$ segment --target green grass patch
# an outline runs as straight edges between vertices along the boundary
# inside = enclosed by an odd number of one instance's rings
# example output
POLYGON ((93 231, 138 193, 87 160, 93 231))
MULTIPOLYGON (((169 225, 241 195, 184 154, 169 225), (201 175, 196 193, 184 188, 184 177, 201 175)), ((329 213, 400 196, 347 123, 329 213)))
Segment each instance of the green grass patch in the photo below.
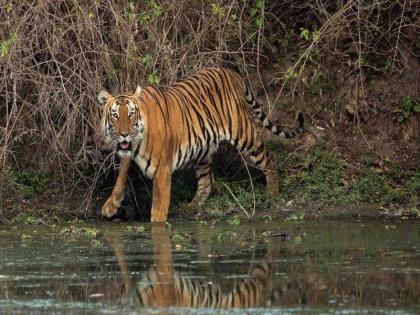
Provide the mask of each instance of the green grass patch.
POLYGON ((362 202, 367 202, 371 203, 378 202, 383 204, 387 204, 394 201, 402 201, 404 193, 397 188, 395 188, 386 176, 376 174, 375 172, 369 169, 364 169, 361 175, 353 179, 350 184, 349 191, 349 201, 362 202))
POLYGON ((313 151, 306 155, 300 153, 296 153, 290 158, 288 163, 284 166, 284 170, 281 170, 280 185, 281 192, 289 199, 294 198, 297 192, 302 192, 304 196, 313 199, 329 202, 337 202, 341 200, 346 193, 347 182, 345 176, 344 163, 337 158, 334 154, 321 147, 316 147, 313 151), (287 171, 291 168, 297 168, 298 172, 290 173, 287 171))
POLYGON ((386 171, 378 173, 371 158, 364 158, 365 163, 361 173, 351 181, 350 190, 353 200, 358 201, 374 203, 388 204, 392 202, 396 202, 401 203, 414 201, 418 197, 418 193, 420 190, 420 172, 417 170, 404 169, 402 166, 389 161, 385 162, 386 171))
POLYGON ((206 210, 220 210, 224 212, 228 211, 241 212, 244 210, 251 214, 254 208, 268 208, 272 203, 276 201, 275 197, 269 195, 264 185, 254 183, 253 188, 251 186, 250 181, 227 182, 223 178, 216 180, 214 193, 203 206, 206 210))
MULTIPOLYGON (((308 202, 315 201, 330 205, 361 203, 377 203, 383 205, 387 205, 391 203, 408 203, 416 200, 420 186, 420 173, 416 170, 405 170, 399 165, 387 161, 381 170, 376 167, 374 158, 368 155, 361 158, 362 163, 361 168, 356 174, 352 168, 350 172, 346 162, 335 153, 322 146, 315 147, 311 152, 302 152, 284 153, 281 145, 277 145, 272 150, 278 154, 280 195, 276 197, 270 196, 267 192, 263 175, 253 169, 251 173, 258 179, 254 180, 252 185, 246 173, 237 171, 235 176, 216 174, 215 191, 203 206, 195 211, 218 215, 223 215, 227 213, 252 213, 253 209, 269 209, 284 204, 286 200, 299 199, 308 202)), ((193 174, 184 173, 174 181, 172 197, 174 206, 185 204, 191 200, 196 190, 196 186, 193 174)), ((192 209, 185 209, 190 214, 192 209)))
POLYGON ((35 224, 37 223, 37 219, 33 216, 25 213, 19 213, 15 218, 15 222, 22 224, 35 224))
POLYGON ((386 171, 378 173, 373 166, 373 159, 368 156, 362 159, 364 162, 361 171, 357 174, 350 177, 345 166, 345 162, 335 154, 322 147, 317 147, 308 154, 294 153, 288 160, 280 177, 280 183, 281 191, 288 199, 292 199, 298 194, 310 199, 332 204, 362 202, 388 204, 392 202, 408 202, 418 198, 418 191, 420 191, 420 173, 416 170, 404 170, 398 165, 388 162, 386 171), (290 172, 292 168, 296 172, 290 172))
POLYGON ((37 172, 23 171, 13 170, 9 172, 10 178, 24 197, 28 198, 33 197, 42 193, 48 188, 51 182, 51 177, 49 173, 45 172, 37 172))

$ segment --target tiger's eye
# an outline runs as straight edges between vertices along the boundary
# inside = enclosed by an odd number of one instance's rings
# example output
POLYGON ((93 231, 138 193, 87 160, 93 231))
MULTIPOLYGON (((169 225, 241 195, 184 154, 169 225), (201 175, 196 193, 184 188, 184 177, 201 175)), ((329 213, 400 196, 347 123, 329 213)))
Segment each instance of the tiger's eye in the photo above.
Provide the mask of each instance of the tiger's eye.
POLYGON ((112 115, 116 120, 118 118, 118 114, 116 113, 112 113, 112 115))
POLYGON ((129 112, 128 116, 130 117, 130 118, 134 116, 134 112, 129 112))

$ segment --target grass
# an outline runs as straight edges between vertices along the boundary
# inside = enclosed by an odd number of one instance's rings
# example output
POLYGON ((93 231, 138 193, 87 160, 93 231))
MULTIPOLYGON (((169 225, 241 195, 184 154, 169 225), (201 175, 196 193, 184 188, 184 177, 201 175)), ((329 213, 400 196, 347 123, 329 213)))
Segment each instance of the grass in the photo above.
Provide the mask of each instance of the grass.
MULTIPOLYGON (((406 170, 400 165, 388 161, 384 166, 385 171, 377 170, 373 158, 368 155, 360 159, 363 163, 358 173, 350 173, 346 163, 335 153, 322 146, 317 146, 309 152, 294 152, 286 154, 280 152, 291 152, 278 147, 277 154, 279 163, 280 195, 275 197, 268 195, 262 174, 256 170, 251 170, 251 176, 257 179, 251 184, 240 158, 235 161, 235 154, 222 154, 222 158, 230 161, 217 161, 215 172, 215 191, 203 206, 193 209, 188 209, 183 206, 191 200, 195 192, 196 186, 192 171, 177 172, 173 179, 172 190, 171 211, 191 217, 197 216, 222 219, 233 225, 241 224, 241 219, 264 210, 266 215, 265 219, 270 219, 270 215, 282 208, 290 208, 285 204, 290 200, 298 200, 301 205, 317 202, 332 207, 350 204, 366 203, 387 206, 393 203, 404 205, 410 205, 415 215, 419 208, 415 206, 420 188, 420 173, 416 170, 406 170), (233 173, 225 171, 225 165, 231 165, 227 168, 233 173)), ((28 199, 42 195, 51 190, 49 174, 14 170, 7 173, 13 183, 17 193, 28 199)), ((142 182, 134 183, 138 202, 143 204, 148 195, 142 182)), ((21 213, 14 221, 32 225, 38 219, 36 214, 21 213)), ((140 233, 144 227, 132 231, 140 233)))
POLYGON ((43 192, 50 187, 51 179, 51 174, 44 172, 37 172, 13 170, 9 172, 9 176, 10 180, 14 183, 20 193, 26 198, 30 198, 43 193, 43 192))
MULTIPOLYGON (((357 174, 350 175, 346 167, 346 162, 342 160, 335 154, 322 147, 317 147, 305 157, 300 154, 295 154, 293 163, 302 166, 297 174, 285 174, 281 178, 281 183, 282 191, 288 198, 292 198, 295 193, 300 191, 306 198, 323 201, 328 204, 353 203, 359 203, 359 202, 388 204, 392 202, 404 202, 413 201, 420 186, 420 176, 418 171, 401 171, 398 166, 391 163, 387 172, 379 173, 367 162, 357 174)), ((368 157, 364 160, 370 161, 368 157)))
MULTIPOLYGON (((209 199, 197 212, 218 216, 233 215, 229 220, 233 220, 238 213, 252 213, 253 209, 273 209, 279 206, 284 207, 287 200, 299 199, 308 204, 314 201, 323 203, 327 206, 338 206, 346 204, 354 204, 367 203, 387 206, 393 203, 406 204, 416 201, 417 193, 420 189, 420 174, 416 170, 402 172, 398 166, 390 163, 386 172, 379 174, 372 166, 372 160, 367 156, 363 159, 365 163, 357 174, 350 174, 345 161, 339 158, 337 154, 328 150, 324 147, 318 146, 308 153, 298 152, 290 154, 286 163, 281 166, 280 187, 280 196, 275 198, 267 194, 264 183, 254 183, 254 194, 248 179, 239 177, 229 181, 224 176, 216 176, 215 193, 209 199)), ((177 208, 192 197, 195 187, 190 177, 186 186, 181 179, 173 187, 174 194, 186 199, 174 201, 172 208, 177 208)), ((193 210, 184 210, 189 214, 193 210)))
POLYGON ((294 153, 283 167, 282 174, 280 177, 280 184, 281 192, 290 200, 298 194, 300 194, 307 198, 320 200, 324 202, 333 203, 339 202, 346 193, 346 188, 348 184, 346 179, 344 163, 334 154, 321 147, 315 147, 309 154, 299 153, 294 153), (288 168, 296 168, 298 172, 292 173, 288 172, 288 168))

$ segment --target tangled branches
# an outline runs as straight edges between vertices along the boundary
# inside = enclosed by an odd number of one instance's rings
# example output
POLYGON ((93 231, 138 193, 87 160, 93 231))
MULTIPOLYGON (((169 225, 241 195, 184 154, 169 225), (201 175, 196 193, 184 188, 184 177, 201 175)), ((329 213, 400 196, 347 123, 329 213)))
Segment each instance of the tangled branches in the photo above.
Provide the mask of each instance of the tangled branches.
POLYGON ((272 64, 280 64, 283 69, 276 78, 284 84, 297 82, 309 62, 324 68, 325 60, 333 58, 338 62, 350 64, 347 76, 359 76, 361 81, 366 69, 393 71, 404 67, 404 54, 400 50, 418 52, 419 47, 410 46, 410 37, 418 36, 419 20, 419 2, 411 0, 398 1, 382 0, 324 1, 320 0, 302 1, 225 1, 221 0, 121 1, 117 0, 95 1, 58 0, 54 1, 32 1, 2 0, 0 6, 0 163, 3 170, 13 167, 30 167, 36 170, 48 170, 63 181, 64 186, 82 180, 89 185, 103 168, 102 146, 98 133, 99 109, 95 106, 97 90, 104 87, 114 90, 131 90, 138 84, 170 83, 181 77, 207 65, 225 65, 235 68, 246 75, 250 66, 262 68, 272 64))

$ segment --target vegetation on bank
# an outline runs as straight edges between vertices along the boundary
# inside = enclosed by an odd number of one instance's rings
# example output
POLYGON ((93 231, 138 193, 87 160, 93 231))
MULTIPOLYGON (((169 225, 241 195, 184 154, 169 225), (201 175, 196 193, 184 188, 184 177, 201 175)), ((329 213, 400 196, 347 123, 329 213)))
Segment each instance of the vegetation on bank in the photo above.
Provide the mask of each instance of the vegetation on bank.
MULTIPOLYGON (((205 0, 89 1, 63 0, 38 2, 9 0, 0 4, 0 213, 26 213, 38 203, 53 204, 58 217, 71 212, 60 209, 78 209, 78 214, 89 215, 100 206, 115 181, 113 150, 102 143, 98 127, 100 111, 96 105, 96 93, 103 88, 118 91, 132 90, 136 84, 169 84, 206 66, 225 66, 236 70, 248 79, 261 98, 274 121, 284 122, 299 110, 304 112, 308 125, 305 138, 285 148, 275 143, 272 147, 279 160, 281 196, 275 200, 266 196, 260 173, 251 170, 252 185, 241 161, 232 162, 230 154, 218 164, 240 171, 218 168, 216 193, 201 210, 224 209, 229 213, 253 214, 254 208, 281 207, 291 200, 335 206, 350 203, 371 203, 386 207, 397 203, 418 211, 419 177, 420 101, 418 84, 420 5, 418 1, 317 1, 272 1, 268 0, 244 1, 205 0), (73 200, 69 205, 62 200, 73 200)), ((181 205, 194 194, 193 180, 187 175, 175 180, 173 205, 181 205)), ((127 198, 139 208, 148 208, 149 194, 142 180, 133 179, 137 188, 127 198)))
MULTIPOLYGON (((170 215, 178 218, 193 217, 198 220, 214 220, 223 219, 234 225, 240 223, 241 218, 261 218, 266 221, 279 216, 295 220, 303 219, 305 213, 320 216, 335 216, 334 211, 329 210, 351 205, 347 215, 372 216, 370 212, 363 213, 366 205, 374 206, 376 213, 386 217, 401 216, 420 218, 420 210, 418 206, 420 186, 420 174, 416 169, 402 171, 400 166, 390 161, 379 166, 370 156, 364 156, 362 166, 357 169, 322 146, 317 146, 308 152, 303 150, 279 154, 280 176, 280 195, 275 197, 267 194, 263 176, 259 171, 247 168, 239 157, 232 156, 228 159, 233 167, 231 172, 227 172, 222 165, 215 165, 215 192, 203 206, 189 209, 184 205, 192 198, 196 188, 192 172, 182 172, 176 175, 173 182, 170 215)), ((40 204, 49 202, 47 198, 53 191, 52 183, 47 181, 48 175, 43 173, 11 172, 9 180, 14 183, 15 192, 26 200, 38 200, 40 204)), ((136 216, 147 219, 150 205, 149 186, 137 176, 132 176, 133 182, 124 207, 127 211, 125 217, 136 216), (134 209, 141 210, 134 214, 134 209)), ((49 222, 59 221, 66 216, 60 213, 63 209, 46 206, 40 212, 36 205, 21 207, 18 203, 12 216, 14 221, 27 224, 40 223, 39 214, 49 222), (55 215, 51 218, 47 218, 51 213, 55 215)), ((99 209, 104 199, 98 199, 97 207, 93 206, 90 210, 99 209)), ((88 213, 88 217, 100 215, 93 211, 88 213)), ((71 219, 77 212, 67 215, 71 219)), ((101 197, 106 198, 107 193, 101 197)))
MULTIPOLYGON (((277 198, 267 195, 264 182, 259 172, 252 172, 252 184, 243 165, 241 174, 228 181, 226 177, 216 175, 216 193, 198 211, 185 210, 187 214, 194 213, 204 217, 209 216, 225 216, 229 214, 239 214, 248 217, 262 211, 271 215, 276 214, 283 209, 290 210, 299 208, 301 212, 312 212, 318 207, 319 216, 325 210, 327 216, 332 214, 326 209, 347 206, 355 207, 354 211, 349 211, 349 215, 353 215, 361 209, 367 205, 374 205, 378 213, 386 214, 387 209, 402 210, 398 215, 408 215, 412 217, 420 217, 418 205, 420 188, 420 172, 416 169, 402 171, 401 166, 390 161, 380 166, 369 156, 364 156, 362 166, 356 170, 353 166, 322 146, 318 146, 309 152, 301 151, 279 155, 280 167, 280 194, 277 198)), ((181 181, 173 187, 174 203, 182 205, 186 198, 185 191, 193 193, 191 188, 183 186, 181 181)))

